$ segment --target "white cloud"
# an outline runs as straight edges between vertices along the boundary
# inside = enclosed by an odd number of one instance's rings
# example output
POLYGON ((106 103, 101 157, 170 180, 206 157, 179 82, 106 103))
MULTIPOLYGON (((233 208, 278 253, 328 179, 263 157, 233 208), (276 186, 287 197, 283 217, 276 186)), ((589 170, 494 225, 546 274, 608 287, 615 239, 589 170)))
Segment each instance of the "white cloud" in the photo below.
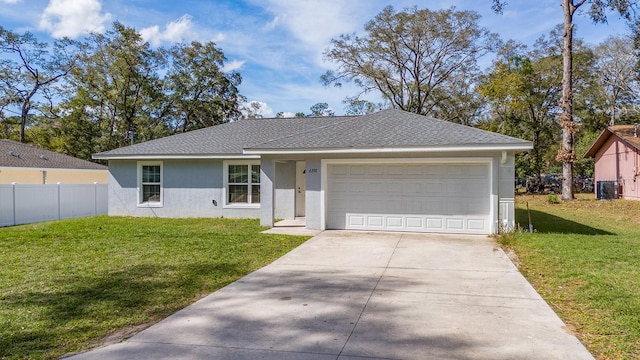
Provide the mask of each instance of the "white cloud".
POLYGON ((227 73, 241 69, 246 62, 246 60, 233 60, 223 65, 224 66, 222 70, 222 71, 227 73))
POLYGON ((282 112, 281 117, 286 118, 292 118, 296 116, 296 114, 292 112, 282 112))
POLYGON ((18 3, 19 0, 0 0, 0 2, 2 2, 8 4, 14 4, 18 3))
POLYGON ((241 111, 244 116, 253 116, 258 115, 264 118, 271 118, 275 117, 273 110, 266 102, 258 101, 249 101, 242 106, 241 111))
POLYGON ((193 29, 192 16, 188 14, 185 14, 178 19, 167 24, 163 32, 158 25, 147 27, 140 30, 140 34, 144 40, 149 42, 153 46, 158 46, 164 43, 170 43, 172 44, 194 39, 193 38, 194 33, 193 29))
POLYGON ((357 1, 331 0, 311 0, 307 1, 289 0, 267 0, 266 8, 275 15, 277 22, 289 30, 293 36, 302 41, 306 47, 322 52, 328 46, 331 39, 343 33, 349 33, 361 28, 366 20, 367 10, 363 11, 364 3, 357 1))
POLYGON ((222 33, 223 32, 218 32, 216 35, 211 38, 211 42, 212 41, 216 43, 224 41, 227 37, 226 34, 222 33))
POLYGON ((268 31, 270 31, 276 28, 280 21, 280 20, 279 16, 275 16, 272 21, 268 22, 263 28, 263 30, 268 31))
POLYGON ((47 6, 41 16, 39 25, 40 29, 51 32, 51 36, 57 38, 67 37, 74 38, 92 32, 103 32, 105 28, 104 24, 111 20, 111 14, 107 13, 102 13, 102 3, 98 0, 50 0, 47 6))

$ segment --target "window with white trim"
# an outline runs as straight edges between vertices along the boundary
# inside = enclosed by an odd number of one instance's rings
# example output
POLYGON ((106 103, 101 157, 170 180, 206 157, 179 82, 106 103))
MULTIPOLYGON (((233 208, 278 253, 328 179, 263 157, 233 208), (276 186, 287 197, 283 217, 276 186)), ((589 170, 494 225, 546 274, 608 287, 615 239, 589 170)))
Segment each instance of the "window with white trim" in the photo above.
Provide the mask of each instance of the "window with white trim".
POLYGON ((227 205, 259 205, 260 201, 260 164, 255 162, 250 162, 233 163, 231 162, 226 164, 226 198, 225 200, 227 205))
POLYGON ((148 206, 162 206, 163 197, 162 194, 163 190, 162 183, 162 162, 142 162, 138 164, 138 204, 148 206))

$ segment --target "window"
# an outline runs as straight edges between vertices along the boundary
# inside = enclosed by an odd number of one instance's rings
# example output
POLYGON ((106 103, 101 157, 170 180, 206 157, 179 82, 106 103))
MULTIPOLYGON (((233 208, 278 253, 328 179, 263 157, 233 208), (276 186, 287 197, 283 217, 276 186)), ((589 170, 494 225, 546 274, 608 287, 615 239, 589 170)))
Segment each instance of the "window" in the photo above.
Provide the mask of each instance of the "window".
POLYGON ((152 163, 138 163, 138 189, 139 197, 138 204, 148 206, 162 206, 162 163, 156 162, 152 163))
POLYGON ((249 205, 254 204, 256 205, 260 203, 260 165, 256 163, 243 162, 245 163, 232 163, 226 164, 226 189, 227 193, 226 198, 226 204, 232 205, 243 204, 249 205))

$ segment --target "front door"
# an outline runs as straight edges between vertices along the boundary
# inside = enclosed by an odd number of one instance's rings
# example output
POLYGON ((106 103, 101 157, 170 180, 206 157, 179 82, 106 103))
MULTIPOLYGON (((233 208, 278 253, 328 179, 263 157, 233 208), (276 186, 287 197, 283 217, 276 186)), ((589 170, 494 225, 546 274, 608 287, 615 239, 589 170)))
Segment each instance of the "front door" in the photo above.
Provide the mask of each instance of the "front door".
POLYGON ((306 165, 304 161, 297 161, 296 164, 296 184, 295 207, 295 217, 305 217, 305 202, 306 180, 306 170, 305 172, 306 165))

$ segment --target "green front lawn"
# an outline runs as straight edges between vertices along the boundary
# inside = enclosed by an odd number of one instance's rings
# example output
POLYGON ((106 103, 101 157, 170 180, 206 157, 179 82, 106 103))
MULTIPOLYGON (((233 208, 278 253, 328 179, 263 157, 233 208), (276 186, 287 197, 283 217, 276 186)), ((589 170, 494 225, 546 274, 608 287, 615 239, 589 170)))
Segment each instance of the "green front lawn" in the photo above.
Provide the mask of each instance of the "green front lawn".
POLYGON ((519 269, 594 355, 600 359, 640 359, 640 202, 620 200, 612 201, 597 201, 591 195, 582 195, 576 200, 553 205, 547 203, 547 196, 521 196, 516 199, 516 217, 523 229, 528 229, 528 219, 526 207, 528 201, 533 225, 536 229, 534 233, 518 232, 501 236, 500 242, 515 252, 520 263, 519 269))
POLYGON ((84 350, 104 342, 107 337, 117 340, 165 317, 204 296, 273 261, 309 238, 262 234, 258 220, 129 218, 100 216, 96 217, 26 225, 0 229, 0 358, 57 358, 66 353, 84 350))

